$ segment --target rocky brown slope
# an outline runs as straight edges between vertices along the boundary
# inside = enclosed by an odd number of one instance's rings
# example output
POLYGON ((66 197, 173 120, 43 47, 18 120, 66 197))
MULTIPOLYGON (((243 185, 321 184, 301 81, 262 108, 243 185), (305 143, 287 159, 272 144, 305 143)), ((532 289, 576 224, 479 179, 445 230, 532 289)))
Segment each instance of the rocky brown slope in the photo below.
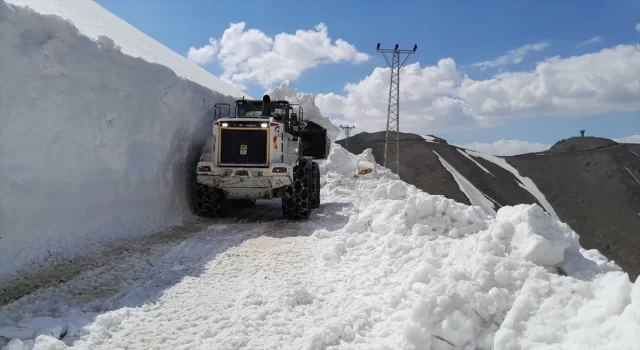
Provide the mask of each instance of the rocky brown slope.
MULTIPOLYGON (((581 237, 581 245, 588 249, 597 249, 610 259, 614 260, 628 272, 633 280, 640 274, 640 202, 640 144, 620 144, 608 139, 588 137, 579 137, 560 141, 547 151, 507 157, 502 157, 523 176, 529 177, 550 203, 561 220, 571 226, 581 237)), ((469 199, 460 189, 450 172, 442 165, 434 151, 442 157, 478 189, 497 203, 496 207, 526 203, 540 203, 526 190, 520 186, 515 176, 500 166, 479 157, 471 157, 491 173, 489 174, 462 153, 464 149, 447 144, 428 142, 419 135, 402 133, 401 139, 400 178, 431 194, 440 194, 460 202, 470 204, 469 199)), ((378 164, 384 164, 384 132, 374 133, 360 133, 350 138, 348 148, 353 153, 359 153, 367 148, 371 148, 378 164)), ((344 139, 337 142, 344 146, 344 139)))

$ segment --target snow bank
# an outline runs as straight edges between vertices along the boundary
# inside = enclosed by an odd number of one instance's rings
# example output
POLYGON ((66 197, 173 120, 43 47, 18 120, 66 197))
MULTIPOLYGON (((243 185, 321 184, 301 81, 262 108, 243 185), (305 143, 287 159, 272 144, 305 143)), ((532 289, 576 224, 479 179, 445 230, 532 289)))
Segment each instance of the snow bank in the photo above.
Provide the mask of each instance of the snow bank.
POLYGON ((304 112, 304 120, 311 121, 327 129, 328 136, 333 143, 336 140, 340 132, 339 128, 331 123, 331 121, 326 117, 322 116, 321 112, 315 103, 315 95, 308 93, 302 93, 292 87, 287 79, 278 87, 273 87, 267 90, 266 94, 270 95, 272 99, 288 100, 291 103, 296 103, 302 105, 304 112))
MULTIPOLYGON (((11 7, 0 0, 0 126, 0 160, 0 279, 51 256, 63 257, 84 252, 92 245, 123 236, 149 233, 155 229, 178 223, 189 213, 188 200, 185 194, 199 149, 210 128, 211 110, 215 102, 230 102, 234 99, 178 77, 169 68, 124 55, 108 37, 96 42, 85 36, 65 20, 53 15, 44 16, 24 7, 11 7)), ((53 2, 32 2, 39 5, 53 2)))
POLYGON ((350 265, 350 301, 366 299, 368 295, 380 295, 377 305, 369 304, 367 322, 351 328, 355 334, 352 348, 437 349, 633 349, 640 340, 640 280, 633 284, 625 273, 598 253, 582 249, 579 244, 579 236, 566 225, 555 220, 537 205, 522 205, 500 208, 495 218, 487 218, 481 207, 464 205, 443 197, 430 195, 400 181, 385 169, 379 169, 373 180, 345 178, 358 159, 335 146, 327 163, 337 162, 345 165, 328 170, 323 195, 344 200, 347 195, 358 209, 350 218, 345 228, 331 233, 319 232, 316 237, 335 240, 334 246, 342 248, 325 255, 329 266, 350 265))

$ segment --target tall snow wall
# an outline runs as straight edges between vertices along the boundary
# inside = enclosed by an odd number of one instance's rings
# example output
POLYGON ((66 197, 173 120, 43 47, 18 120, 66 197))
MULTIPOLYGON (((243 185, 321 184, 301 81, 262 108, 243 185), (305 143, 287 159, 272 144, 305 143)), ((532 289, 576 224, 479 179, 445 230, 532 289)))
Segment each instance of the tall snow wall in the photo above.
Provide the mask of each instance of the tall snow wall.
POLYGON ((166 67, 122 54, 110 39, 102 37, 96 42, 81 34, 73 25, 57 16, 40 14, 23 7, 11 7, 0 0, 0 280, 37 266, 45 260, 85 253, 107 241, 128 236, 144 234, 178 223, 191 214, 187 189, 193 181, 193 170, 204 140, 211 130, 212 108, 216 102, 232 103, 234 99, 182 78, 166 67))

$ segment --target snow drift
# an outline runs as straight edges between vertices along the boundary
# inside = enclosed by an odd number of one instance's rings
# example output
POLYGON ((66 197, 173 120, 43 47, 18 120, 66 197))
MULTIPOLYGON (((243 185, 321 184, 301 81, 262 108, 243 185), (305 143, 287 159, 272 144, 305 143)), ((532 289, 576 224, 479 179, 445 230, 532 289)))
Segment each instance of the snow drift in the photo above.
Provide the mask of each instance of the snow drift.
POLYGON ((586 251, 580 247, 578 234, 548 214, 538 205, 502 206, 494 217, 479 206, 467 206, 441 196, 429 195, 406 183, 384 168, 377 169, 373 180, 358 179, 348 176, 371 150, 360 156, 355 156, 335 145, 328 161, 322 192, 325 201, 338 200, 353 203, 356 208, 345 228, 331 232, 316 232, 315 237, 334 240, 333 250, 323 253, 330 268, 349 267, 342 280, 347 284, 350 313, 341 317, 338 325, 325 331, 323 339, 336 339, 331 345, 352 343, 348 348, 413 349, 633 349, 640 340, 640 281, 631 282, 627 274, 596 251, 586 251), (356 311, 352 303, 360 304, 356 311))
POLYGON ((123 54, 113 41, 104 36, 95 41, 83 35, 68 22, 54 15, 41 15, 28 8, 7 5, 0 0, 0 123, 0 280, 24 267, 50 257, 77 254, 92 244, 127 235, 147 233, 157 228, 177 223, 189 213, 186 187, 204 138, 210 131, 211 112, 215 102, 234 103, 232 98, 178 77, 170 68, 123 54))
MULTIPOLYGON (((404 182, 387 169, 378 166, 365 177, 354 176, 356 169, 372 161, 370 149, 357 157, 336 144, 322 170, 322 205, 310 221, 287 226, 278 221, 253 223, 239 231, 224 227, 213 231, 175 246, 171 252, 154 262, 152 271, 132 289, 119 291, 119 296, 97 301, 74 295, 60 296, 57 288, 4 307, 7 322, 0 326, 0 337, 11 338, 14 345, 46 349, 180 348, 197 349, 359 349, 490 350, 567 349, 634 350, 640 340, 640 280, 633 285, 626 274, 596 251, 584 251, 579 244, 579 237, 568 226, 551 218, 538 204, 499 208, 494 218, 478 206, 467 206, 441 196, 429 195, 404 182), (211 254, 224 240, 239 241, 218 254, 211 254), (176 271, 189 271, 204 263, 198 274, 176 275, 176 271), (299 230, 299 235, 281 235, 286 230, 299 230), (167 286, 159 294, 156 286, 167 286)), ((101 285, 95 274, 89 274, 86 280, 75 283, 89 290, 101 285)), ((127 274, 136 268, 114 268, 122 281, 135 278, 127 274)))

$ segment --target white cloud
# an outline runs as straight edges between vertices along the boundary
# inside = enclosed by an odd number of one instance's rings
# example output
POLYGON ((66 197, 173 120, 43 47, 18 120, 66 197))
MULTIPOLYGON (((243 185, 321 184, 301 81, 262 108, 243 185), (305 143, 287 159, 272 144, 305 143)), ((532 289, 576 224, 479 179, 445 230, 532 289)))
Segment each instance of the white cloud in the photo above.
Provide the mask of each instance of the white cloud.
MULTIPOLYGON (((457 146, 464 148, 473 150, 487 154, 502 156, 508 156, 548 150, 553 144, 547 144, 531 142, 520 140, 500 140, 492 143, 481 143, 479 142, 463 144, 458 144, 457 146)), ((619 138, 613 138, 614 141, 621 143, 633 143, 640 144, 640 135, 633 135, 619 138)))
POLYGON ((612 139, 615 141, 619 143, 631 143, 640 144, 640 135, 633 135, 625 137, 612 139))
POLYGON ((584 41, 577 45, 578 47, 583 46, 599 43, 601 43, 603 39, 601 36, 598 36, 594 37, 584 41))
POLYGON ((473 67, 480 67, 484 70, 489 68, 504 67, 504 66, 518 64, 522 62, 525 56, 532 52, 538 52, 542 51, 547 48, 551 44, 547 41, 531 44, 526 44, 515 49, 511 50, 506 54, 495 59, 490 61, 485 61, 472 64, 473 67))
POLYGON ((638 32, 640 32, 640 23, 637 23, 635 27, 638 32))
POLYGON ((359 63, 369 60, 369 55, 358 51, 355 47, 342 39, 338 39, 333 42, 329 36, 327 26, 322 23, 318 24, 314 30, 297 30, 295 34, 283 33, 270 37, 258 29, 246 29, 246 23, 240 23, 232 23, 219 39, 211 38, 210 43, 200 48, 190 48, 187 57, 197 64, 207 64, 216 60, 224 70, 222 79, 241 86, 247 83, 257 83, 265 87, 277 82, 288 80, 293 81, 299 78, 302 72, 316 67, 320 64, 333 64, 345 62, 359 63))
POLYGON ((549 149, 552 145, 548 144, 536 143, 519 140, 500 140, 493 143, 472 143, 457 145, 459 146, 468 149, 474 150, 482 153, 499 156, 508 156, 527 153, 544 151, 549 149))
MULTIPOLYGON (((414 127, 423 126, 424 133, 434 128, 440 131, 458 129, 460 125, 471 125, 476 128, 476 121, 466 103, 455 95, 454 91, 462 82, 464 77, 457 71, 455 61, 451 58, 440 60, 437 66, 426 67, 422 68, 419 63, 408 65, 401 70, 401 109, 400 114, 401 128, 404 124, 405 130, 414 130, 414 127)), ((357 83, 350 83, 345 86, 346 95, 342 96, 333 93, 325 94, 319 94, 316 99, 316 103, 324 113, 333 114, 342 114, 361 130, 373 131, 384 130, 386 122, 390 72, 389 68, 376 68, 369 76, 357 83)))
MULTIPOLYGON (((534 70, 499 74, 487 80, 475 80, 458 70, 455 61, 450 58, 442 59, 434 66, 423 67, 418 63, 407 65, 401 71, 400 125, 402 131, 426 134, 497 126, 509 119, 542 116, 583 116, 618 111, 640 111, 640 55, 640 45, 620 45, 593 53, 565 58, 555 57, 539 62, 534 70)), ((323 112, 334 116, 341 115, 361 131, 377 131, 384 130, 386 122, 390 68, 377 68, 369 75, 358 82, 346 84, 343 95, 332 93, 318 95, 315 101, 323 112)))
POLYGON ((205 65, 210 63, 214 61, 215 57, 219 49, 218 44, 213 38, 209 39, 209 44, 197 49, 193 47, 190 48, 186 57, 193 62, 200 65, 205 65))

